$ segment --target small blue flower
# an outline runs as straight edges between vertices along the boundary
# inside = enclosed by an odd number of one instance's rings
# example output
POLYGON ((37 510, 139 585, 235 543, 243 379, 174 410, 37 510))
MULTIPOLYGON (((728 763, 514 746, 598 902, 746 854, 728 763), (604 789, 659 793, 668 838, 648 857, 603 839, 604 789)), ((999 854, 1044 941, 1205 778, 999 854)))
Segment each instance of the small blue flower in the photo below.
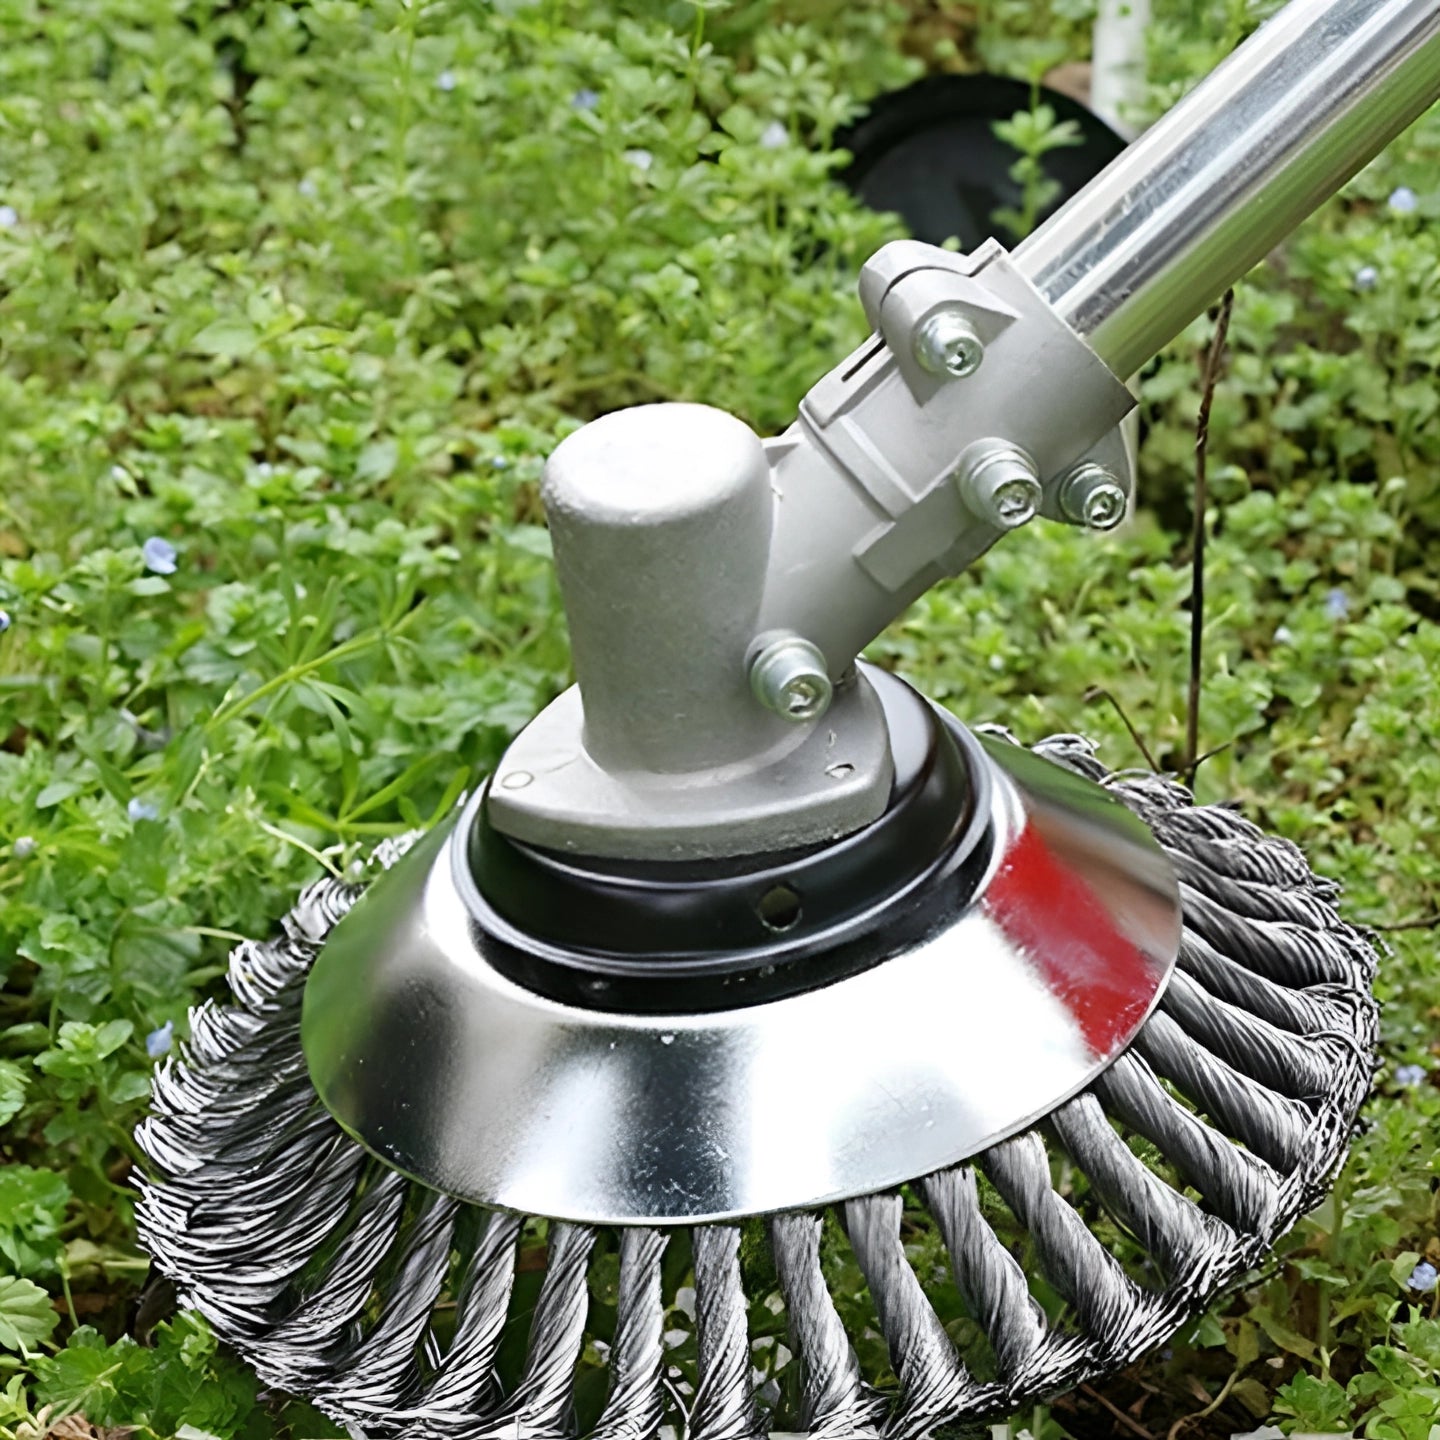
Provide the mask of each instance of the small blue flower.
POLYGON ((1406 1283, 1410 1290, 1425 1293, 1435 1290, 1440 1279, 1440 1271, 1428 1261, 1421 1261, 1413 1269, 1406 1283))
POLYGON ((142 546, 142 557, 146 569, 156 574, 167 575, 175 573, 177 566, 177 551, 170 542, 159 536, 152 536, 145 540, 142 546))
POLYGON ((643 172, 647 171, 652 167, 654 159, 652 152, 642 148, 625 150, 622 157, 634 168, 643 172))
POLYGON ((159 809, 151 802, 143 801, 137 797, 131 799, 127 805, 127 815, 132 822, 153 821, 159 819, 159 809))
POLYGON ((12 619, 8 612, 0 608, 0 634, 4 633, 11 627, 12 619))
POLYGON ((598 107, 600 96, 595 90, 588 88, 582 88, 573 95, 570 103, 574 109, 582 111, 593 111, 598 107))
POLYGON ((17 859, 27 859, 34 854, 37 848, 37 843, 34 838, 28 835, 23 835, 16 838, 13 844, 13 853, 17 859))
POLYGON ((1373 290, 1378 283, 1379 273, 1375 266, 1366 265, 1359 268, 1355 273, 1353 279, 1354 288, 1358 291, 1367 292, 1373 290))
POLYGON ((145 1042, 147 1055, 151 1058, 158 1058, 169 1052, 173 1046, 174 1032, 174 1022, 172 1020, 147 1034, 145 1042))
POLYGON ((504 456, 494 456, 491 461, 491 467, 496 470, 504 470, 509 468, 510 462, 508 458, 504 456))
POLYGON ((1397 214, 1411 214, 1415 212, 1418 206, 1418 198, 1413 190, 1407 186, 1400 186, 1393 191, 1389 197, 1388 202, 1389 208, 1397 214))
POLYGON ((772 150, 783 148, 789 143, 789 132, 783 121, 775 120, 769 123, 762 132, 759 138, 759 144, 761 148, 772 150))
POLYGON ((16 209, 8 204, 0 204, 0 228, 7 229, 15 227, 19 221, 19 215, 16 209))
POLYGON ((1404 1087, 1415 1087, 1424 1082, 1428 1073, 1423 1066, 1416 1064, 1407 1064, 1398 1066, 1394 1074, 1395 1083, 1404 1087))
POLYGON ((1326 595, 1324 605, 1327 617, 1333 621, 1339 622, 1347 618, 1350 610, 1350 604, 1349 597, 1343 589, 1333 588, 1326 595))
POLYGON ((1272 639, 1276 645, 1285 645, 1292 644, 1294 639, 1293 632, 1286 626, 1282 624, 1275 629, 1272 639))
POLYGON ((437 76, 436 85, 442 91, 447 93, 455 89, 457 81, 453 71, 446 69, 437 76))
POLYGON ((312 198, 318 193, 318 189, 313 179, 306 177, 300 180, 297 187, 299 193, 306 198, 312 198))

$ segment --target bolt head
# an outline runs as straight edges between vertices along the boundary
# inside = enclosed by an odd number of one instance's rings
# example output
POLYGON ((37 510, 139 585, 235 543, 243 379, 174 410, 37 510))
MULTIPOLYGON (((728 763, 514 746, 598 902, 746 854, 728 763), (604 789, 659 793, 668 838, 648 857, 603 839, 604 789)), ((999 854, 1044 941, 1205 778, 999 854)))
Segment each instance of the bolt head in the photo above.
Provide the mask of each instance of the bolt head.
POLYGON ((984 344, 971 322, 960 310, 942 309, 928 317, 918 328, 915 341, 916 359, 929 373, 963 379, 978 369, 984 358, 984 344))
POLYGON ((1123 487, 1112 473, 1098 464, 1088 463, 1078 466, 1063 482, 1060 493, 1061 507, 1066 517, 1075 523, 1099 530, 1108 530, 1119 524, 1126 514, 1127 496, 1123 487))
POLYGON ((956 478, 964 505, 981 521, 998 529, 1010 530, 1028 523, 1037 513, 1043 498, 1043 491, 1034 463, 1026 453, 1008 441, 992 438, 973 443, 962 456, 956 478))
POLYGON ((1086 525, 1094 529, 1105 530, 1113 528, 1124 518, 1126 507, 1126 496, 1124 490, 1114 481, 1098 485, 1088 493, 1084 501, 1083 512, 1086 525))
POLYGON ((753 692, 762 704, 784 719, 798 723, 815 720, 828 709, 833 692, 823 655, 813 644, 798 636, 780 636, 763 648, 750 667, 750 679, 753 692))
POLYGON ((1006 528, 1014 528, 1029 522, 1036 514, 1041 495, 1040 488, 1036 482, 1026 477, 1019 477, 1000 483, 992 492, 991 501, 994 518, 1006 528))
POLYGON ((791 678, 782 688, 781 694, 784 714, 788 718, 803 720, 814 718, 824 710, 828 695, 828 685, 812 674, 791 678))

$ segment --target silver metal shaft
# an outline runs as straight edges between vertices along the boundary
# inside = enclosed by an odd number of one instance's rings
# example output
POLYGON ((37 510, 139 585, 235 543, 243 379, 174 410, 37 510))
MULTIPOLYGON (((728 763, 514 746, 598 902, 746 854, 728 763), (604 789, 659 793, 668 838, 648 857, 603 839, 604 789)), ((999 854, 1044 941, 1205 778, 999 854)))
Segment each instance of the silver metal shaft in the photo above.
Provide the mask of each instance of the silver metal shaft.
POLYGON ((1440 0, 1294 0, 1013 253, 1015 264, 1122 379, 1140 367, 1440 96, 1440 0))

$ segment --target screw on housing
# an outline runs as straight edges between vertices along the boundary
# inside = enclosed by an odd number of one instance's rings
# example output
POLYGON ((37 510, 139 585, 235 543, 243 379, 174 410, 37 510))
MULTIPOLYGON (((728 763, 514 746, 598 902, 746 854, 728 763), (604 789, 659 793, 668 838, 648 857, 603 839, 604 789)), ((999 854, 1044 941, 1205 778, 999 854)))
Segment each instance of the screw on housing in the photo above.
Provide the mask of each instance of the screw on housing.
POLYGON ((917 327, 914 340, 914 349, 917 361, 928 373, 958 378, 968 376, 978 369, 984 358, 984 343, 971 322, 961 310, 951 307, 940 309, 928 317, 917 327))
POLYGON ((966 506, 977 518, 1000 529, 1009 530, 1025 524, 1035 516, 1042 499, 1042 490, 1035 464, 1028 454, 1017 446, 1001 439, 986 439, 975 442, 962 454, 957 472, 957 483, 961 497, 966 506))
POLYGON ((1127 493, 1114 474, 1099 464, 1087 462, 1078 466, 1062 481, 1059 493, 1060 507, 1067 520, 1098 530, 1113 529, 1126 515, 1127 493))
POLYGON ((783 718, 797 723, 813 720, 824 714, 830 703, 833 692, 824 657, 817 647, 799 636, 786 634, 767 643, 753 661, 749 671, 752 690, 761 703, 783 718))

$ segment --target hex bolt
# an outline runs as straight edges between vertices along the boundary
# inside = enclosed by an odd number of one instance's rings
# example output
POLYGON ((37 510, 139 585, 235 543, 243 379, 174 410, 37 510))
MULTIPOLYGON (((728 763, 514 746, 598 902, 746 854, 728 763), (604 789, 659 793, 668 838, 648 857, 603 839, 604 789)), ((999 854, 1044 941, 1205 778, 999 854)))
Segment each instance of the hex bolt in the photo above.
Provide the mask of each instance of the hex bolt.
POLYGON ((916 359, 923 369, 934 375, 963 378, 978 369, 984 358, 985 348, 982 339, 965 313, 953 306, 937 310, 920 323, 915 332, 913 345, 916 359))
POLYGON ((985 523, 1004 530, 1014 529, 1034 518, 1042 499, 1042 489, 1036 466, 1027 453, 1004 439, 988 439, 975 442, 962 453, 956 477, 961 498, 969 510, 985 523))
POLYGON ((765 644, 751 664, 749 674, 752 690, 761 703, 784 719, 797 723, 811 721, 824 714, 830 703, 833 691, 824 656, 816 646, 798 635, 781 635, 765 644))
POLYGON ((1099 530, 1111 530, 1124 518, 1127 506, 1127 493, 1115 475, 1103 466, 1093 462, 1084 462, 1073 469, 1063 480, 1059 489, 1059 504, 1062 512, 1071 522, 1099 530))

